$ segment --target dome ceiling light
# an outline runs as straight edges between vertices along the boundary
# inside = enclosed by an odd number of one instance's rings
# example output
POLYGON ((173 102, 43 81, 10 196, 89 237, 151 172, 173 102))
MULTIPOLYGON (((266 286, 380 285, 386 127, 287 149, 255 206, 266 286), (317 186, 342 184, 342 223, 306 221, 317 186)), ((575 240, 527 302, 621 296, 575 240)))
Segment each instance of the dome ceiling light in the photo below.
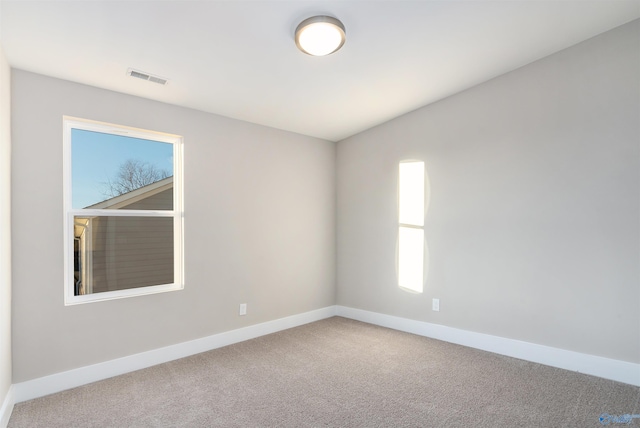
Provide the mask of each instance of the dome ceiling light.
POLYGON ((334 53, 342 47, 346 40, 345 27, 338 19, 327 16, 314 16, 301 22, 296 29, 295 36, 296 45, 304 53, 315 56, 324 56, 334 53))

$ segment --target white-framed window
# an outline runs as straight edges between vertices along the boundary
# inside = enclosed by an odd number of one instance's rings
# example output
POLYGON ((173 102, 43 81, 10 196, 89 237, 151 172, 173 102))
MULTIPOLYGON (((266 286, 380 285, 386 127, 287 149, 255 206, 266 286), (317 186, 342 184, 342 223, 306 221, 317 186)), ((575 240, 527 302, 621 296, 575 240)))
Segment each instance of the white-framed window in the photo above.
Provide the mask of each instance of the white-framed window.
POLYGON ((64 175, 64 302, 69 305, 178 290, 183 288, 183 237, 182 136, 64 116, 63 121, 64 175))
POLYGON ((424 161, 408 160, 399 163, 398 186, 398 241, 397 260, 398 286, 405 290, 417 293, 422 293, 426 273, 425 262, 426 246, 424 234, 424 223, 426 203, 425 187, 426 178, 424 161))

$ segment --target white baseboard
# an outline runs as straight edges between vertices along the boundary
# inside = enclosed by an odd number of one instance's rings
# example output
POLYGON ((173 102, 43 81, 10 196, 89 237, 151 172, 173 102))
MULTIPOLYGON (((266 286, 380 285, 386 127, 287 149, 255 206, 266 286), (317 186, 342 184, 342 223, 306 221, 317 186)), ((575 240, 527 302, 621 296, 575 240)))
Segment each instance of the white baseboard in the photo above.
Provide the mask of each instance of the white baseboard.
POLYGON ((9 388, 0 408, 0 428, 6 428, 8 424, 15 402, 14 387, 12 384, 9 388))
POLYGON ((323 319, 335 316, 335 305, 320 309, 226 332, 145 352, 63 372, 15 384, 13 394, 14 399, 17 403, 58 392, 130 372, 240 342, 323 319))
POLYGON ((640 386, 640 365, 516 340, 479 333, 342 306, 331 306, 325 308, 246 327, 125 357, 67 371, 15 384, 11 386, 0 409, 0 428, 5 428, 11 414, 14 404, 137 370, 251 339, 338 315, 347 318, 500 354, 529 361, 609 379, 633 385, 640 386))
POLYGON ((357 309, 341 306, 336 306, 336 315, 397 330, 483 350, 524 360, 617 381, 633 385, 640 386, 640 365, 628 362, 575 352, 517 340, 468 331, 431 323, 423 322, 357 309))

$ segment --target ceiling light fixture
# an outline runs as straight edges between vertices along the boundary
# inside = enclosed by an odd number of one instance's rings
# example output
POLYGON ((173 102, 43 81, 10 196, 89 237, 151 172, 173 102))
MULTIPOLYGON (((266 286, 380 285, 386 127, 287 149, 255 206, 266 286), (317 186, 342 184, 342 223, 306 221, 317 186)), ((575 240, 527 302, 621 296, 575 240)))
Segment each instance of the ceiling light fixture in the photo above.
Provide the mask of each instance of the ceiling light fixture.
POLYGON ((298 26, 295 33, 295 39, 297 47, 304 53, 315 56, 323 56, 331 54, 335 52, 342 47, 346 40, 345 27, 338 19, 327 16, 315 16, 302 21, 298 26))

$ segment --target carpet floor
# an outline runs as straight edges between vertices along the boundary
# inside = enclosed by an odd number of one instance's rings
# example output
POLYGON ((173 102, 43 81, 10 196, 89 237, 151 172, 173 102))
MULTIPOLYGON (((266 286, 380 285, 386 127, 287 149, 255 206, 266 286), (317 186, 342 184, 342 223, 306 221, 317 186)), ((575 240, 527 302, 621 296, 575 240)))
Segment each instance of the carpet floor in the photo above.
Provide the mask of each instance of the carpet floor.
MULTIPOLYGON (((449 427, 603 427, 599 419, 602 414, 617 416, 640 414, 640 388, 629 385, 486 352, 342 318, 335 317, 29 401, 16 404, 8 428, 66 427, 449 427)), ((628 425, 614 419, 604 419, 612 426, 640 426, 640 419, 631 419, 628 425)))

